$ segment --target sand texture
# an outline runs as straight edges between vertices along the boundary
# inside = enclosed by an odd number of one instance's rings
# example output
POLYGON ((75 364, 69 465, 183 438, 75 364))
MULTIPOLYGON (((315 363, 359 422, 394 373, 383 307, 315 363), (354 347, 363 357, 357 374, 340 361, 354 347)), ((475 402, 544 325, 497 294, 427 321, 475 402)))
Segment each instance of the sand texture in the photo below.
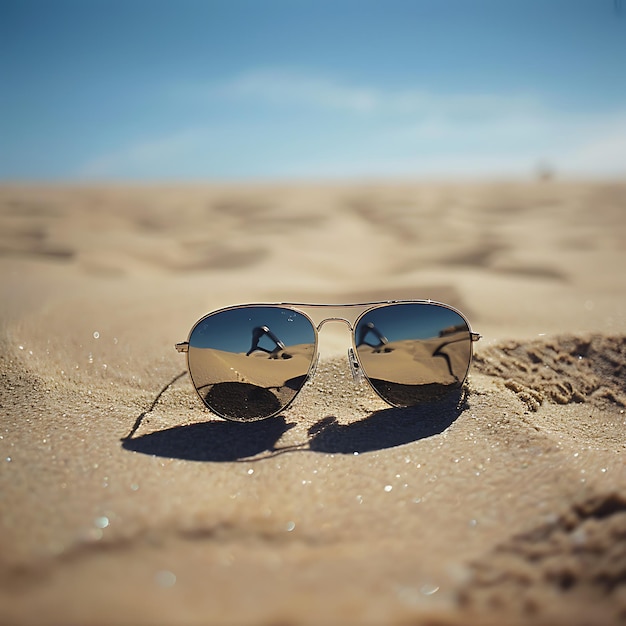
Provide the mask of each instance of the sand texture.
POLYGON ((0 624, 114 625, 519 624, 608 625, 626 622, 626 183, 545 182, 541 183, 401 183, 155 186, 0 186, 0 624), (351 341, 344 323, 327 323, 321 330, 318 369, 287 410, 270 420, 239 424, 219 419, 204 408, 185 371, 185 357, 173 349, 200 316, 219 307, 246 302, 359 302, 393 298, 432 298, 459 308, 482 336, 463 392, 411 408, 392 408, 352 377, 346 353, 351 341))

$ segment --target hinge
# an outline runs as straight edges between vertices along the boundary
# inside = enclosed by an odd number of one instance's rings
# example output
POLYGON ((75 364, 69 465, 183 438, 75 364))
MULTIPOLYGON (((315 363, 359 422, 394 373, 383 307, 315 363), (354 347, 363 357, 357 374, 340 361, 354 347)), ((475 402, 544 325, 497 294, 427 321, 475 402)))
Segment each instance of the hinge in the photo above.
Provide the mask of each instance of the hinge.
POLYGON ((188 352, 189 347, 189 343, 185 341, 186 342, 180 342, 175 344, 175 349, 180 353, 184 353, 188 352))

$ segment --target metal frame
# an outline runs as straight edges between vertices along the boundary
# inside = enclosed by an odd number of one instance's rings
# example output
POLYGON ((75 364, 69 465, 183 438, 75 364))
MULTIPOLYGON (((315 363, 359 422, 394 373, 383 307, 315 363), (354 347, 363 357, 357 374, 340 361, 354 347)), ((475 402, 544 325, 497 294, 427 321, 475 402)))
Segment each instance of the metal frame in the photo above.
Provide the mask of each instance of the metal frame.
MULTIPOLYGON (((174 347, 178 353, 187 353, 187 368, 193 384, 193 380, 189 366, 189 341, 195 328, 206 319, 218 313, 245 308, 258 307, 271 307, 292 309, 309 320, 314 332, 314 354, 306 377, 307 382, 314 374, 319 358, 318 349, 319 330, 328 322, 344 322, 350 330, 352 346, 347 350, 349 363, 355 382, 364 378, 375 393, 388 404, 395 406, 380 394, 371 382, 360 362, 356 344, 355 329, 363 316, 374 309, 397 304, 429 304, 449 309, 461 317, 467 325, 470 335, 470 359, 465 376, 461 384, 466 380, 473 355, 472 344, 482 338, 479 333, 472 331, 470 323, 462 312, 448 304, 429 299, 411 299, 409 300, 387 300, 362 303, 333 304, 311 303, 277 302, 261 302, 241 304, 219 308, 203 316, 194 323, 190 330, 186 341, 176 343, 174 347), (346 309, 351 310, 360 309, 355 316, 344 317, 340 316, 324 317, 316 323, 306 309, 316 310, 323 309, 346 309)), ((271 415, 258 419, 265 419, 276 415, 286 410, 298 394, 298 391, 287 405, 271 415)), ((220 414, 206 405, 197 388, 193 385, 202 402, 202 404, 212 412, 226 419, 233 419, 220 414)))

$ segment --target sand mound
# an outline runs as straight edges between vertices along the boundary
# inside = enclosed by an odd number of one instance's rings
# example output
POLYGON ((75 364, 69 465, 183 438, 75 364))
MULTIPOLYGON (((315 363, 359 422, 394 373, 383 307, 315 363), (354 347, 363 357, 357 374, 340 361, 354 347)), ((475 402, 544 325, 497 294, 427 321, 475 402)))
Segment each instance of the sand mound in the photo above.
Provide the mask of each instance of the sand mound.
POLYGON ((621 623, 626 617, 626 497, 612 493, 592 497, 569 507, 564 513, 526 533, 518 535, 495 549, 491 555, 473 565, 473 579, 461 595, 461 602, 467 608, 498 611, 506 606, 509 613, 514 606, 519 616, 535 623, 563 623, 576 624, 621 623), (562 607, 558 615, 554 615, 554 600, 569 606, 568 616, 563 615, 562 607))
POLYGON ((559 404, 590 402, 603 406, 608 402, 626 407, 626 336, 605 336, 596 334, 584 336, 564 335, 531 342, 507 341, 488 348, 476 355, 474 368, 479 372, 502 379, 505 386, 513 391, 535 412, 543 402, 559 404))

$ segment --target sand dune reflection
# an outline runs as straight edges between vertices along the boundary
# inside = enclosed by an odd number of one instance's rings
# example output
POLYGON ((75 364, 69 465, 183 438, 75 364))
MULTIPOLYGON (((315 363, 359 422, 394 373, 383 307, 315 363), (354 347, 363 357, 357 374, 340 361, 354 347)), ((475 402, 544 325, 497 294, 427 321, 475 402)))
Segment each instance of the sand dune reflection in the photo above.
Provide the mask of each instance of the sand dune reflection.
POLYGON ((363 345, 356 347, 362 367, 376 391, 393 404, 405 406, 440 397, 449 391, 461 386, 466 376, 471 356, 471 340, 468 330, 449 329, 441 332, 439 337, 415 340, 411 339, 386 343, 383 349, 363 345))
POLYGON ((206 405, 214 411, 231 419, 250 421, 267 417, 275 413, 289 404, 305 382, 314 357, 315 344, 302 344, 286 347, 281 351, 268 354, 264 352, 242 353, 235 353, 218 349, 190 347, 189 352, 190 369, 193 374, 193 382, 206 405))

